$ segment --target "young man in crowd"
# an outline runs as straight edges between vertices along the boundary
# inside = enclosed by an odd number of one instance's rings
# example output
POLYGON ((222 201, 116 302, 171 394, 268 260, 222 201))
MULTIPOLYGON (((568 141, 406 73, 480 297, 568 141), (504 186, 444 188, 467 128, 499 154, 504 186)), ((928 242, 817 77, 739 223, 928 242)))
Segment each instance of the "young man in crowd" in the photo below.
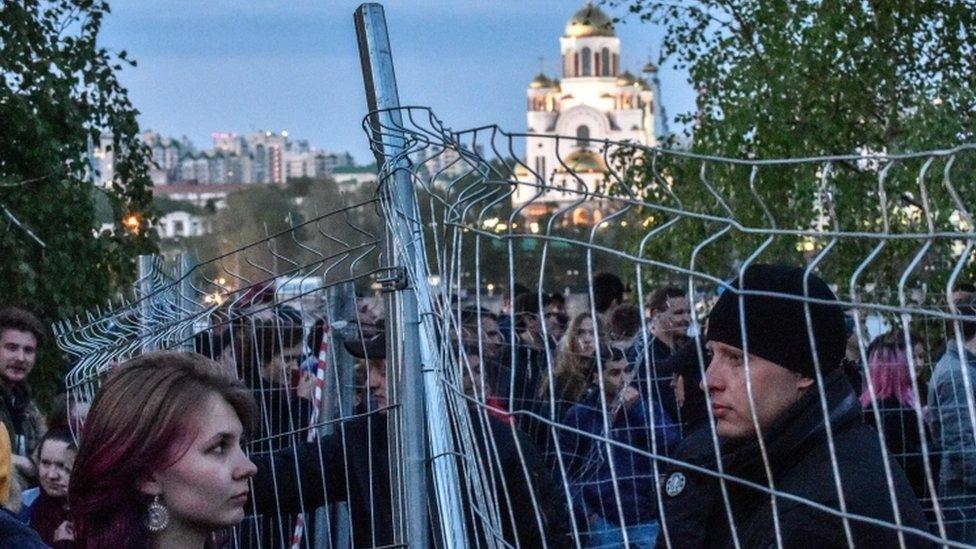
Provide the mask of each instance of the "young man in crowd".
POLYGON ((649 336, 638 335, 626 352, 629 360, 633 363, 636 371, 635 381, 645 397, 660 403, 669 416, 680 422, 680 413, 670 385, 673 373, 667 360, 687 339, 687 332, 691 317, 691 308, 685 290, 675 286, 669 286, 655 289, 647 300, 647 308, 650 316, 649 327, 649 336))
POLYGON ((568 325, 569 319, 566 308, 565 298, 562 294, 556 293, 544 295, 544 319, 550 347, 555 348, 565 332, 568 325))
MULTIPOLYGON (((954 337, 948 342, 945 352, 936 365, 928 386, 928 416, 937 452, 941 457, 940 475, 937 481, 939 498, 949 539, 976 545, 976 444, 970 407, 976 400, 976 302, 971 294, 962 301, 955 303, 955 313, 974 320, 958 322, 961 340, 954 337), (969 390, 966 382, 969 377, 969 390)), ((950 325, 950 335, 955 327, 950 325)))
MULTIPOLYGON (((345 348, 354 356, 366 362, 368 369, 368 387, 374 413, 337 425, 335 434, 323 437, 318 444, 311 443, 252 458, 259 470, 253 481, 254 506, 258 513, 267 514, 303 512, 336 501, 348 501, 352 523, 352 544, 355 548, 388 546, 394 543, 387 418, 390 405, 387 380, 385 336, 381 333, 368 340, 346 342, 345 348)), ((472 439, 478 442, 478 459, 486 470, 494 473, 493 486, 508 486, 508 496, 499 499, 501 530, 505 543, 525 547, 542 547, 544 538, 557 545, 569 529, 567 513, 551 476, 531 442, 510 424, 471 410, 472 439)), ((471 546, 483 545, 487 532, 473 531, 469 523, 468 534, 471 546)))
POLYGON ((659 531, 655 485, 656 479, 653 459, 643 452, 667 456, 677 443, 679 435, 674 423, 666 417, 658 404, 651 409, 630 382, 631 374, 624 353, 615 347, 605 346, 601 352, 601 369, 595 363, 590 376, 591 388, 581 401, 568 409, 561 423, 568 428, 559 430, 559 447, 573 497, 578 528, 587 530, 585 547, 612 547, 623 546, 625 539, 634 547, 652 547, 659 531), (600 439, 608 437, 616 443, 610 447, 600 439))
POLYGON ((30 457, 37 445, 44 430, 43 417, 32 397, 32 392, 27 380, 35 365, 38 346, 43 342, 45 329, 34 315, 22 309, 10 307, 0 311, 0 420, 7 428, 13 448, 13 463, 20 483, 36 478, 36 467, 30 457))
MULTIPOLYGON (((790 495, 771 500, 768 492, 731 480, 726 482, 731 512, 720 503, 707 522, 708 547, 847 547, 895 547, 901 545, 892 507, 895 500, 906 547, 926 547, 931 544, 917 533, 928 530, 922 510, 903 472, 893 463, 890 480, 885 470, 878 435, 863 423, 859 402, 839 366, 845 354, 846 336, 843 313, 833 293, 822 280, 799 269, 769 265, 753 265, 722 294, 708 317, 707 347, 713 355, 704 380, 721 449, 724 474, 790 495), (842 518, 815 505, 855 515, 845 523, 842 518), (892 526, 880 526, 855 517, 884 521, 892 526), (734 522, 734 535, 729 528, 729 518, 734 522), (745 314, 740 318, 740 299, 745 314)), ((667 490, 672 497, 680 496, 680 485, 667 490)))
POLYGON ((484 375, 491 385, 502 395, 507 395, 511 384, 510 352, 506 355, 505 351, 509 349, 506 343, 505 336, 501 328, 499 316, 484 308, 470 307, 462 310, 460 314, 461 330, 461 338, 465 344, 472 345, 480 349, 482 358, 484 375))

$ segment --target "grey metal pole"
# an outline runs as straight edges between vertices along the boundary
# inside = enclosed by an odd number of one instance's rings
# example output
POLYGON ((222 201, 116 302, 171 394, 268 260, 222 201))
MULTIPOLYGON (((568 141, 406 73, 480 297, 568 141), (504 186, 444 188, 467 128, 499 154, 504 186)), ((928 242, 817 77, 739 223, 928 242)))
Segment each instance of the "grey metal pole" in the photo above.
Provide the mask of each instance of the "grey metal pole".
POLYGON ((147 254, 145 255, 139 255, 137 261, 137 276, 136 287, 137 299, 139 300, 140 336, 142 342, 141 347, 143 352, 149 351, 148 340, 151 334, 151 307, 149 297, 152 291, 152 277, 154 269, 153 262, 155 256, 147 254))
MULTIPOLYGON (((388 309, 388 340, 391 352, 386 354, 393 408, 389 409, 391 472, 394 476, 393 497, 394 544, 403 544, 418 548, 428 547, 430 543, 429 522, 427 505, 426 432, 424 393, 420 340, 418 304, 414 292, 400 285, 391 299, 398 307, 388 309)), ((385 109, 396 109, 400 106, 388 33, 383 8, 380 4, 369 3, 359 6, 354 16, 369 111, 374 113, 371 122, 374 127, 396 128, 402 126, 398 110, 374 111, 385 109)), ((389 268, 411 268, 423 255, 423 250, 416 247, 421 233, 420 221, 412 216, 416 209, 416 197, 406 170, 391 169, 392 178, 384 183, 385 190, 399 209, 388 222, 390 241, 397 244, 390 245, 387 260, 389 268)), ((379 167, 403 153, 404 136, 384 132, 381 145, 373 148, 379 167)))

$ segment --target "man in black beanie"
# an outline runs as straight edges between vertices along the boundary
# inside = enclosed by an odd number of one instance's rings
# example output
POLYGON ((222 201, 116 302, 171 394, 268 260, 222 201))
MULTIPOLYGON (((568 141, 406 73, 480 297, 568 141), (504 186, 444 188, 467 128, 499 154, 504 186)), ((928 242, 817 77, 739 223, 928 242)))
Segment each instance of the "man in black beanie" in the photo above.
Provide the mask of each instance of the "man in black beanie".
POLYGON ((720 503, 710 515, 706 547, 734 547, 734 534, 742 547, 824 547, 894 547, 900 544, 892 501, 896 501, 906 547, 931 546, 919 533, 928 531, 922 511, 902 471, 891 462, 892 497, 878 436, 863 423, 859 403, 839 366, 845 351, 844 314, 833 293, 822 280, 797 268, 769 265, 753 265, 727 287, 709 315, 706 346, 712 355, 702 386, 707 390, 725 474, 768 488, 772 485, 779 496, 773 504, 769 493, 730 479, 727 483, 730 510, 720 503), (892 526, 880 526, 852 516, 848 521, 850 536, 839 513, 842 509, 855 516, 882 521, 892 526), (834 472, 834 464, 839 472, 840 490, 834 472))

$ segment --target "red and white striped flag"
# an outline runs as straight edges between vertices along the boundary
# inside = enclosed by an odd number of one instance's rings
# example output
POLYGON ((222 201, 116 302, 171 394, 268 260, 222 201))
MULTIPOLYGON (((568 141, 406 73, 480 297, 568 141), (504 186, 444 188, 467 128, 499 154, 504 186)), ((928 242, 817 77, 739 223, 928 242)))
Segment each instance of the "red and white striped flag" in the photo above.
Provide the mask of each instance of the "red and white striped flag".
MULTIPOLYGON (((326 374, 330 327, 327 321, 322 328, 322 341, 319 350, 316 371, 316 377, 308 433, 308 442, 313 442, 316 438, 318 430, 316 426, 319 420, 326 374)), ((304 514, 299 514, 296 519, 292 540, 291 549, 300 549, 302 539, 304 532, 304 514)))

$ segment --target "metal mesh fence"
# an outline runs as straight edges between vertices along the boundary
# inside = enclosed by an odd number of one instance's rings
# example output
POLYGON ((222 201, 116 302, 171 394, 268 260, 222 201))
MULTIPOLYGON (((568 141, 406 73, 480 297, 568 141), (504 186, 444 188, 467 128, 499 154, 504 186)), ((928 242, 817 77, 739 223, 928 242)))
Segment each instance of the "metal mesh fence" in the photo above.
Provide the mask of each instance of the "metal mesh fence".
MULTIPOLYGON (((457 462, 471 499, 469 523, 486 536, 478 544, 519 544, 518 528, 540 531, 550 543, 653 545, 658 530, 664 545, 684 547, 694 540, 671 536, 667 501, 693 474, 715 488, 711 499, 694 500, 731 529, 724 534, 707 533, 706 544, 753 545, 761 540, 790 546, 800 540, 784 526, 820 522, 837 544, 970 542, 971 493, 952 477, 972 456, 973 417, 970 369, 957 363, 967 353, 963 305, 973 256, 972 222, 965 197, 972 194, 972 146, 907 155, 859 155, 777 161, 722 159, 610 142, 505 132, 494 126, 454 133, 425 108, 400 109, 402 125, 373 132, 374 143, 385 134, 407 137, 403 160, 419 196, 418 223, 423 228, 430 273, 413 273, 412 284, 426 284, 444 358, 439 384, 449 404, 460 454, 457 462), (746 375, 747 410, 759 432, 768 429, 752 456, 759 473, 731 463, 732 472, 722 470, 730 441, 715 431, 714 387, 704 381, 704 420, 691 426, 675 396, 674 354, 683 345, 701 342, 708 311, 733 278, 762 262, 802 266, 805 281, 815 274, 827 281, 845 312, 849 336, 842 377, 818 365, 806 400, 821 436, 820 445, 794 447, 800 455, 786 456, 762 414, 765 387, 746 375), (630 282, 623 306, 636 310, 638 326, 630 332, 613 329, 614 315, 600 303, 606 272, 630 282), (792 470, 784 461, 819 455, 822 492, 776 486, 777 476, 792 470), (558 490, 540 503, 537 485, 523 502, 512 501, 511 486, 528 484, 540 467, 555 479, 558 490), (519 159, 528 142, 557 151, 559 166, 541 174, 519 159), (703 424, 710 465, 687 461, 680 443, 703 424), (876 478, 858 477, 859 464, 843 452, 855 435, 876 478), (657 310, 651 301, 666 287, 686 301, 675 310, 657 310), (834 416, 845 410, 873 428, 854 435, 834 416), (490 428, 512 431, 503 444, 483 449, 490 428), (769 524, 759 524, 739 509, 748 498, 769 524), (857 493, 868 486, 886 493, 868 505, 857 493), (842 384, 853 388, 842 408, 832 393, 842 384), (570 525, 565 531, 552 530, 560 506, 570 525), (913 522, 910 503, 919 500, 926 520, 913 522), (504 468, 515 441, 521 467, 504 468), (518 515, 528 511, 539 522, 527 525, 518 515), (618 345, 623 358, 601 348, 618 345), (523 443, 539 455, 525 457, 523 443)), ((710 347, 690 356, 700 380, 713 360, 710 347)), ((824 301, 802 293, 781 298, 812 306, 824 301)), ((678 535, 685 534, 680 514, 671 521, 678 535)))
POLYGON ((495 126, 453 132, 423 106, 374 110, 363 125, 380 161, 377 197, 334 211, 168 278, 143 277, 134 303, 56 327, 59 344, 76 362, 68 377, 72 407, 81 413, 105 374, 129 357, 157 349, 193 349, 243 378, 259 404, 262 421, 247 447, 258 468, 246 522, 223 537, 233 547, 379 547, 428 545, 485 547, 906 546, 974 544, 976 520, 976 420, 971 363, 973 224, 971 214, 973 146, 901 155, 872 154, 784 160, 728 159, 578 137, 507 133, 495 126), (754 289, 746 275, 762 264, 794 264, 795 291, 754 289), (829 333, 816 326, 840 308, 844 326, 829 333), (532 161, 539 151, 551 151, 555 165, 532 161))

